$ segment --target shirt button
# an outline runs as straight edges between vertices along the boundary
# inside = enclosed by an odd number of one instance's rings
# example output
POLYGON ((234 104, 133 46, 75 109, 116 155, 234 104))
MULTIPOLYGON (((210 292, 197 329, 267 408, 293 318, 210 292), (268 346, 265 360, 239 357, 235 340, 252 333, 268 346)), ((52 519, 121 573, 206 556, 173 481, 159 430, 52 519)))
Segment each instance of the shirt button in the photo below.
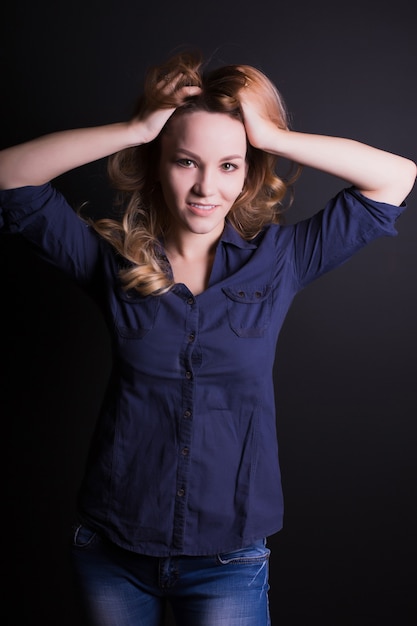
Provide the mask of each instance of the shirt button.
POLYGON ((191 344, 195 339, 195 333, 190 333, 188 337, 188 340, 191 344))
POLYGON ((195 301, 193 297, 189 297, 187 300, 187 302, 189 305, 193 305, 195 301))
POLYGON ((187 371, 185 375, 188 380, 192 379, 192 372, 188 371, 187 371))
POLYGON ((190 410, 186 410, 183 415, 184 418, 188 418, 191 417, 191 413, 192 414, 190 410))
POLYGON ((177 496, 179 497, 183 497, 185 494, 185 490, 181 488, 177 490, 177 496))
POLYGON ((245 292, 243 291, 239 291, 238 293, 239 297, 243 297, 245 296, 245 292))
POLYGON ((185 447, 181 450, 181 454, 184 456, 188 456, 189 452, 189 448, 185 447))

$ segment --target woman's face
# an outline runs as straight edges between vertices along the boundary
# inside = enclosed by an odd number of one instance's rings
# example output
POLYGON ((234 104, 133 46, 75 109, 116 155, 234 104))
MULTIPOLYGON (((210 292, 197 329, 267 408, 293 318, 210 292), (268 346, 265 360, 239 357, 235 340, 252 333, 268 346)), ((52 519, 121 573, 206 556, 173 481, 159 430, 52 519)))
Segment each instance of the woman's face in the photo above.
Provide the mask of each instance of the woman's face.
POLYGON ((161 153, 159 171, 159 179, 165 201, 172 217, 172 226, 177 234, 183 233, 208 234, 213 235, 213 239, 220 236, 224 227, 224 220, 243 187, 247 170, 246 159, 247 143, 244 125, 240 121, 222 113, 211 113, 203 111, 195 111, 176 116, 170 120, 169 125, 161 138, 161 153))

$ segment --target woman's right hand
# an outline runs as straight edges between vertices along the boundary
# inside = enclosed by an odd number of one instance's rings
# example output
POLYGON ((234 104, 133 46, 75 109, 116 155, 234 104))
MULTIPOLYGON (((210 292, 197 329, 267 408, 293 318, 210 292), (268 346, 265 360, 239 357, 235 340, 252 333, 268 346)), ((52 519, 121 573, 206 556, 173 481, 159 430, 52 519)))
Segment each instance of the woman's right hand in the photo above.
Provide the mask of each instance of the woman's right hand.
POLYGON ((127 148, 149 142, 156 138, 175 109, 191 96, 198 95, 201 91, 199 86, 181 85, 181 81, 187 80, 181 72, 161 79, 156 84, 157 90, 152 90, 155 96, 153 105, 149 103, 138 117, 128 122, 123 122, 94 127, 69 130, 48 134, 33 140, 10 147, 0 152, 0 188, 7 189, 31 185, 39 185, 45 183, 70 170, 111 155, 127 148))
POLYGON ((166 123, 178 106, 184 102, 187 98, 198 95, 201 91, 201 87, 188 85, 177 87, 183 78, 183 74, 181 72, 174 76, 168 75, 157 82, 154 91, 154 95, 155 101, 167 101, 171 104, 162 107, 148 106, 145 105, 144 111, 130 122, 130 126, 132 133, 132 141, 137 145, 150 142, 157 137, 166 123), (176 106, 172 106, 173 96, 175 97, 176 106))

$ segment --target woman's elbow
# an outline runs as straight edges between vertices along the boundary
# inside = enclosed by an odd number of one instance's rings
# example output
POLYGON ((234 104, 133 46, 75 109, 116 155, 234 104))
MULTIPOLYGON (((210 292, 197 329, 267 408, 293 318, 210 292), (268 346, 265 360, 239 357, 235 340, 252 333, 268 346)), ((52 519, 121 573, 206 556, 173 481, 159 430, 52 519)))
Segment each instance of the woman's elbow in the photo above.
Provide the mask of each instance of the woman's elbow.
POLYGON ((416 180, 417 172, 417 166, 413 161, 405 158, 401 168, 401 172, 398 177, 398 184, 401 189, 400 194, 402 196, 401 203, 409 195, 413 188, 416 180))

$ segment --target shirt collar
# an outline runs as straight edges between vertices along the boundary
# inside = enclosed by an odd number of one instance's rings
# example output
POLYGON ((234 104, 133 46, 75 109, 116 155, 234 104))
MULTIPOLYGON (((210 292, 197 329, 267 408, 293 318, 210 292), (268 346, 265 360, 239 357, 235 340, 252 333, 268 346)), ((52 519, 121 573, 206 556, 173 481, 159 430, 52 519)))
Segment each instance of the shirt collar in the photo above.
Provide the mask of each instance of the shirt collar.
POLYGON ((255 249, 258 247, 257 244, 252 241, 248 241, 242 238, 233 226, 226 220, 225 228, 221 237, 221 242, 224 243, 233 245, 242 249, 255 249))
MULTIPOLYGON (((255 249, 259 246, 253 241, 248 241, 242 238, 233 226, 226 220, 224 229, 220 240, 222 243, 229 244, 242 249, 255 249)), ((166 259, 162 235, 158 239, 157 254, 161 259, 166 259)))

